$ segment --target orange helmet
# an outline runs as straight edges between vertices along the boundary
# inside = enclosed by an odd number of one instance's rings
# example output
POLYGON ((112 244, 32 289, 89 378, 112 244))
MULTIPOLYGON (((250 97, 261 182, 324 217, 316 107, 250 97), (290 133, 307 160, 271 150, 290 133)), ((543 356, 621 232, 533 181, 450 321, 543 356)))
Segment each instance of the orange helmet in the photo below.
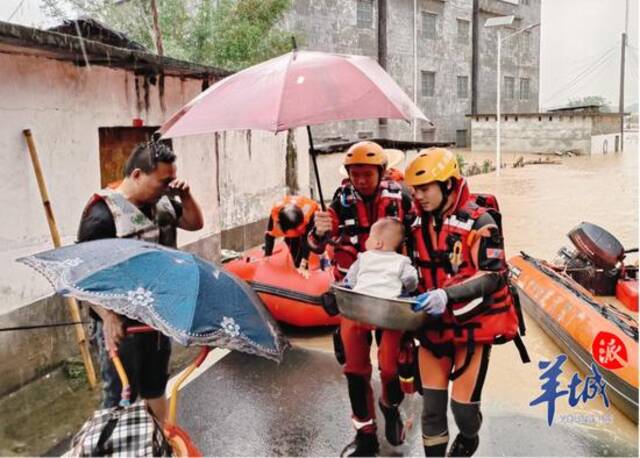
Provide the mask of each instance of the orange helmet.
POLYGON ((405 183, 412 186, 418 186, 436 181, 445 182, 450 178, 460 179, 461 177, 458 164, 455 155, 449 150, 442 148, 430 148, 421 150, 416 158, 407 167, 405 173, 405 183))
POLYGON ((362 141, 351 146, 345 154, 343 164, 346 168, 352 165, 373 165, 382 167, 386 167, 387 161, 387 157, 382 147, 375 142, 367 141, 362 141))

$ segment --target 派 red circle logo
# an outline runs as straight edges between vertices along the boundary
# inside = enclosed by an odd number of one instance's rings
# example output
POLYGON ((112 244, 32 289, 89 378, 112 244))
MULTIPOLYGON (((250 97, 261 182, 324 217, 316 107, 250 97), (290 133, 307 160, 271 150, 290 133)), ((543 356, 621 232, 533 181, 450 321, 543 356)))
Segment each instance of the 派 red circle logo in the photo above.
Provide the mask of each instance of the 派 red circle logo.
POLYGON ((620 338, 613 334, 605 331, 601 331, 596 336, 592 345, 592 353, 594 361, 603 367, 610 370, 619 369, 626 366, 628 363, 627 349, 623 342, 620 338))

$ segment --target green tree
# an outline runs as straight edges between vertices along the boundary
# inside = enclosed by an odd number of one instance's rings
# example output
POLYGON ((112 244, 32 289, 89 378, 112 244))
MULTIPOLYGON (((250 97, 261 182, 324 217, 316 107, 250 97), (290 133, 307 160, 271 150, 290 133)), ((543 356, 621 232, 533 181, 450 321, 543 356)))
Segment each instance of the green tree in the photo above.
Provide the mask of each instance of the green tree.
MULTIPOLYGON (((292 4, 290 0, 158 0, 159 19, 165 55, 198 63, 216 66, 235 71, 289 51, 291 47, 291 34, 281 29, 279 23, 292 4)), ((87 15, 122 33, 151 50, 155 49, 149 0, 128 0, 117 2, 110 0, 42 0, 42 10, 51 17, 61 19, 71 16, 87 15)))

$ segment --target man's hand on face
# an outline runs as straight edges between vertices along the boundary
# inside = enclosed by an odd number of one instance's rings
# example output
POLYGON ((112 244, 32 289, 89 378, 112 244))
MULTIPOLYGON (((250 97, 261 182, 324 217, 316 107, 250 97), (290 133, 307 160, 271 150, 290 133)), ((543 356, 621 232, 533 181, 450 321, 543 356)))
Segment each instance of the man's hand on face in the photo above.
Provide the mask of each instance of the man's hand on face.
POLYGON ((321 237, 332 231, 333 225, 332 219, 330 213, 327 211, 321 211, 319 210, 314 213, 315 229, 315 234, 319 237, 321 237))
POLYGON ((105 341, 108 349, 116 350, 125 334, 121 317, 115 313, 107 310, 103 317, 105 341))
POLYGON ((171 182, 168 186, 169 193, 179 196, 181 200, 190 197, 190 188, 189 184, 185 181, 176 179, 171 182))

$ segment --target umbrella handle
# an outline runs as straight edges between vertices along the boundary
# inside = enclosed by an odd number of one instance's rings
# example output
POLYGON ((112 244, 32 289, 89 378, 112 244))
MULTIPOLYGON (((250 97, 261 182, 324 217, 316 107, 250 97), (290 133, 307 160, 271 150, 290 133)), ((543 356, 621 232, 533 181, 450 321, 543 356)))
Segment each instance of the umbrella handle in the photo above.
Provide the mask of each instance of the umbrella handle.
POLYGON ((176 425, 177 411, 177 407, 178 393, 181 385, 202 363, 206 358, 212 347, 201 347, 201 351, 192 364, 184 370, 174 384, 171 390, 171 395, 169 409, 169 413, 167 419, 167 424, 172 425, 176 425))
POLYGON ((109 349, 109 355, 115 367, 117 373, 120 379, 122 388, 121 395, 120 406, 124 407, 130 405, 131 392, 131 388, 129 380, 125 370, 116 350, 112 349, 109 349))
MULTIPOLYGON (((116 349, 109 348, 108 352, 113 364, 120 379, 122 388, 121 395, 120 406, 126 406, 130 405, 131 399, 131 388, 129 380, 123 365, 116 349)), ((125 329, 125 333, 128 334, 154 332, 155 330, 148 326, 133 326, 125 329)))

